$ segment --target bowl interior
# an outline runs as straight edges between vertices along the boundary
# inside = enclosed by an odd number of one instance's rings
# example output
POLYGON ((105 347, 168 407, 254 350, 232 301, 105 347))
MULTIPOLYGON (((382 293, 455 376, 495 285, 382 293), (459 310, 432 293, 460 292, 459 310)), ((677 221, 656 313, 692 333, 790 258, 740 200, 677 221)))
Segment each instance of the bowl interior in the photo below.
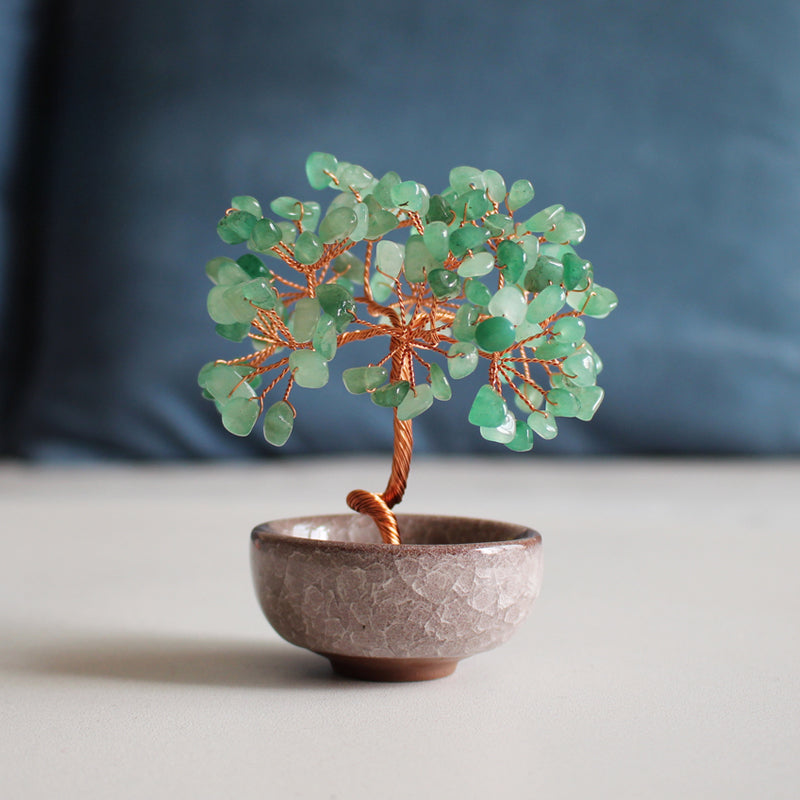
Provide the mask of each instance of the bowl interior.
MULTIPOLYGON (((539 536, 535 532, 521 525, 480 519, 429 515, 397 514, 398 526, 403 544, 445 545, 487 543, 522 540, 539 536)), ((381 543, 381 538, 377 528, 371 518, 358 514, 305 517, 277 520, 258 526, 257 532, 314 540, 357 543, 362 544, 381 543)))

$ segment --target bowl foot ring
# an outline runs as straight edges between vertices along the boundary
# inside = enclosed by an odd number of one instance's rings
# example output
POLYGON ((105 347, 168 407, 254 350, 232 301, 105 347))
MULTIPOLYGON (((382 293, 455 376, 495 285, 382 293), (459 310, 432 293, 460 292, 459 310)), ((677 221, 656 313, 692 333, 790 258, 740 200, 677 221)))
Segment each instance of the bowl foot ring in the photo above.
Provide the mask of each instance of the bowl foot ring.
POLYGON ((448 676, 454 672, 459 659, 455 658, 405 658, 350 656, 325 653, 318 653, 329 659, 334 672, 345 677, 368 681, 391 682, 406 682, 432 680, 448 676))

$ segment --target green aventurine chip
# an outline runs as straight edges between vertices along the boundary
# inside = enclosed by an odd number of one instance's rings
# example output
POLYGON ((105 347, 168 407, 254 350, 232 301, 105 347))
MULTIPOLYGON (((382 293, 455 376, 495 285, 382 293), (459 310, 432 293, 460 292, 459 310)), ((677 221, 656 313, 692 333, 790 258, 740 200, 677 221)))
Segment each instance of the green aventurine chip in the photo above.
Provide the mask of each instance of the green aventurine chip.
POLYGON ((272 405, 264 414, 263 425, 263 433, 266 441, 275 446, 280 446, 284 445, 291 435, 294 423, 294 415, 290 406, 287 402, 281 400, 272 405))
POLYGON ((348 392, 352 394, 361 394, 376 389, 384 384, 388 378, 389 373, 385 367, 379 366, 370 366, 366 367, 357 367, 344 370, 342 375, 344 384, 348 392))
POLYGON ((248 435, 252 431, 260 412, 260 407, 256 398, 247 398, 239 397, 233 399, 223 406, 221 414, 223 426, 232 434, 243 437, 248 435))
POLYGON ((506 419, 506 415, 508 411, 505 401, 494 389, 490 384, 484 384, 478 391, 470 409, 468 419, 471 424, 482 427, 492 428, 502 425, 506 419))

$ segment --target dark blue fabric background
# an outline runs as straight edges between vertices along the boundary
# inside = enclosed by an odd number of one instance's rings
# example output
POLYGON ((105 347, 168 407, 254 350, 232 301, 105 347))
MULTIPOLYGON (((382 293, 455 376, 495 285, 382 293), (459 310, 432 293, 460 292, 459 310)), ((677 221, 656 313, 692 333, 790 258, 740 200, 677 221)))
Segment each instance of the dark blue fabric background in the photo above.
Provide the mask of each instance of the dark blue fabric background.
MULTIPOLYGON (((46 459, 113 457, 175 458, 379 449, 390 447, 391 414, 343 391, 340 370, 366 361, 365 350, 352 346, 336 356, 329 388, 297 391, 297 431, 283 451, 227 434, 195 385, 198 367, 214 357, 233 357, 238 347, 217 337, 205 311, 205 261, 227 252, 214 230, 232 195, 324 197, 307 187, 302 166, 309 151, 326 150, 380 174, 389 169, 440 189, 452 165, 469 164, 534 181, 537 208, 560 201, 586 218, 589 232, 580 252, 593 261, 598 281, 618 291, 621 307, 605 321, 590 321, 588 338, 605 359, 606 401, 591 424, 566 420, 556 441, 537 443, 539 453, 800 453, 800 6, 795 1, 519 2, 292 3, 149 0, 117 4, 87 0, 43 4, 14 0, 0 9, 0 168, 4 187, 0 271, 0 397, 3 453, 46 459)), ((482 441, 465 417, 479 377, 454 384, 454 399, 419 418, 415 431, 418 450, 506 452, 482 441)))

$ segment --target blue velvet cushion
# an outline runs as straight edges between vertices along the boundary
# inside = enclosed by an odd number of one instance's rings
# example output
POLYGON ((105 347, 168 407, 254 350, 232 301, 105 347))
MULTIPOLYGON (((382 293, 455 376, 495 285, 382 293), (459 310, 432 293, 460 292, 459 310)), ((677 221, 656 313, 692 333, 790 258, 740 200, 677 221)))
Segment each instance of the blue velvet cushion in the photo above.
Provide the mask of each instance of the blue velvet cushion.
MULTIPOLYGON (((315 196, 305 182, 303 162, 310 150, 327 150, 379 173, 391 168, 434 189, 445 184, 449 167, 464 163, 534 180, 538 208, 559 201, 585 216, 589 231, 580 253, 593 261, 599 281, 617 290, 621 307, 606 321, 589 323, 588 337, 605 360, 606 401, 591 424, 565 420, 558 439, 536 444, 538 453, 787 453, 800 451, 800 268, 796 265, 800 244, 800 20, 795 2, 558 3, 412 2, 392 4, 169 2, 106 3, 78 0, 45 6, 57 21, 35 18, 40 42, 29 58, 47 61, 46 79, 33 84, 17 123, 17 150, 29 159, 6 184, 13 202, 10 250, 1 268, 6 282, 2 339, 15 373, 3 375, 5 451, 38 458, 242 456, 275 453, 257 434, 244 441, 228 435, 194 383, 198 367, 213 357, 234 357, 238 346, 216 337, 205 311, 205 260, 228 252, 214 229, 232 194, 315 196), (22 145, 39 127, 36 150, 22 145)), ((391 415, 341 387, 340 370, 367 362, 372 351, 355 345, 337 354, 328 390, 296 392, 298 419, 285 453, 379 449, 390 446, 391 415)), ((482 441, 465 416, 481 377, 477 375, 454 385, 454 398, 420 417, 415 427, 418 450, 507 452, 482 441)), ((17 74, 4 63, 3 82, 17 74)))

